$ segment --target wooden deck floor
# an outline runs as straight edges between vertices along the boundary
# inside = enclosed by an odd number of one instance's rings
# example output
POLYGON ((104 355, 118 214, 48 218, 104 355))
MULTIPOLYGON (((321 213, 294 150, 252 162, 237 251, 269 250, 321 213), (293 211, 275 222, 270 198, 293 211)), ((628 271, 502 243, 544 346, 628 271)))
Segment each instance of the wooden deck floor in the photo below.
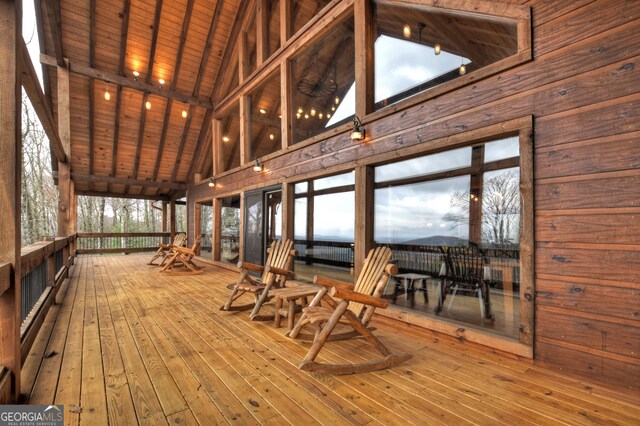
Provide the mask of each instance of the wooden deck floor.
MULTIPOLYGON (((67 424, 202 424, 419 424, 638 424, 640 409, 634 395, 622 396, 609 389, 580 382, 523 362, 420 329, 379 320, 377 334, 392 350, 411 352, 415 358, 387 371, 348 376, 330 376, 305 373, 296 368, 310 345, 283 337, 284 329, 274 329, 271 322, 249 322, 247 312, 219 312, 228 292, 226 287, 236 275, 228 271, 207 266, 205 274, 193 276, 170 276, 158 274, 158 269, 144 265, 149 256, 84 256, 77 259, 61 304, 53 306, 23 369, 22 391, 32 404, 64 403, 67 424)), ((361 340, 331 343, 320 355, 324 361, 358 360, 372 354, 361 340)))

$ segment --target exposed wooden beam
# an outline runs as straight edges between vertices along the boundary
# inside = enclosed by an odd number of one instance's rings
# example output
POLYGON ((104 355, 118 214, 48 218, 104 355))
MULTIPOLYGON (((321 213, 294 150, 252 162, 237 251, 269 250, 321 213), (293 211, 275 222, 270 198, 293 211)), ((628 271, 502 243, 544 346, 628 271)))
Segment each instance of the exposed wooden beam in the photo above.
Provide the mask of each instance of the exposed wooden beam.
MULTIPOLYGON (((112 154, 112 167, 111 176, 115 177, 117 173, 116 167, 117 165, 117 160, 119 140, 120 115, 120 111, 122 103, 122 96, 123 86, 118 85, 117 89, 114 126, 114 130, 112 154)), ((120 75, 124 76, 126 53, 128 25, 131 4, 130 0, 125 0, 124 9, 122 15, 120 52, 119 63, 119 71, 120 75)))
POLYGON ((9 281, 0 283, 0 364, 7 369, 0 368, 0 404, 16 403, 20 391, 21 369, 20 311, 21 285, 21 168, 22 147, 21 126, 21 63, 20 56, 22 33, 21 25, 22 21, 20 1, 1 1, 0 6, 0 110, 0 206, 2 217, 0 224, 0 264, 9 263, 13 265, 8 273, 0 274, 0 279, 9 281))
MULTIPOLYGON (((193 9, 194 0, 188 0, 185 12, 176 59, 174 70, 174 75, 171 81, 170 89, 174 91, 180 72, 182 63, 182 59, 193 9)), ((164 149, 173 100, 169 99, 166 106, 161 135, 158 147, 158 154, 154 168, 152 178, 152 180, 156 180, 158 175, 164 149)))
MULTIPOLYGON (((213 41, 221 14, 223 4, 223 0, 217 0, 214 14, 212 18, 203 55, 201 59, 199 69, 193 91, 193 97, 197 96, 201 86, 202 80, 210 54, 213 41)), ((171 182, 175 182, 180 166, 184 149, 192 121, 193 111, 189 111, 180 143, 177 151, 176 160, 172 174, 171 182)), ((197 152, 194 148, 194 154, 197 152)), ((209 117, 212 115, 208 112, 209 117)), ((213 108, 207 108, 211 110, 213 108)), ((192 163, 194 158, 192 157, 192 163)))
POLYGON ((270 9, 268 0, 257 0, 256 7, 256 15, 254 19, 256 19, 256 42, 257 66, 259 66, 267 59, 269 51, 269 15, 270 9))
POLYGON ((112 177, 108 176, 88 175, 72 172, 71 177, 78 182, 97 183, 105 183, 123 185, 140 186, 145 188, 152 187, 150 188, 172 189, 183 190, 187 188, 187 184, 183 183, 156 181, 136 179, 112 177))
POLYGON ((65 68, 65 64, 63 52, 62 35, 61 23, 60 0, 44 0, 47 17, 51 34, 54 51, 55 65, 65 68))
POLYGON ((116 198, 135 199, 149 200, 160 201, 169 201, 169 197, 165 194, 157 195, 130 194, 124 194, 113 192, 106 192, 86 190, 76 190, 76 194, 83 196, 106 197, 116 198))
POLYGON ((41 87, 34 67, 29 56, 27 48, 22 39, 21 53, 22 69, 23 76, 22 83, 29 98, 50 142, 51 150, 55 159, 59 162, 66 162, 66 156, 65 151, 57 131, 57 127, 53 118, 49 103, 44 95, 41 87))
MULTIPOLYGON (((149 57, 145 82, 150 85, 153 80, 153 71, 155 59, 155 53, 157 48, 157 44, 161 14, 162 10, 163 0, 156 0, 156 3, 149 57)), ((141 112, 141 118, 139 121, 139 131, 134 160, 133 179, 137 179, 138 175, 141 152, 144 139, 144 133, 147 113, 146 104, 148 100, 148 95, 145 91, 142 101, 141 112)), ((126 184, 124 193, 129 193, 129 186, 126 184)), ((165 108, 168 106, 168 99, 165 108)))
MULTIPOLYGON (((121 86, 149 93, 171 99, 191 105, 209 109, 213 107, 210 100, 193 96, 157 86, 138 80, 138 81, 132 79, 124 76, 75 63, 69 61, 69 67, 71 72, 77 74, 96 79, 117 84, 121 86)), ((40 58, 42 64, 53 66, 57 65, 55 58, 47 55, 41 55, 40 58)))
POLYGON ((223 86, 221 83, 225 80, 226 76, 229 72, 232 72, 235 67, 230 66, 230 62, 242 27, 243 17, 249 4, 250 0, 241 0, 241 1, 236 14, 234 24, 225 48, 224 53, 214 87, 212 99, 220 99, 220 92, 223 86))

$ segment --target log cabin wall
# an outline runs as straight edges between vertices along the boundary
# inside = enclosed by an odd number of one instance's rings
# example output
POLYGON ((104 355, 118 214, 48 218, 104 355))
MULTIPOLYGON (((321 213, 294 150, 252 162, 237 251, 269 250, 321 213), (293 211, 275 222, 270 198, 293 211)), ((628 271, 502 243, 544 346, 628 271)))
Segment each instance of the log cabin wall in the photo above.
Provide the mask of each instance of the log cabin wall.
MULTIPOLYGON (((526 62, 443 95, 375 119, 364 117, 368 143, 353 143, 346 128, 335 129, 313 143, 288 148, 265 160, 268 173, 257 173, 248 165, 223 174, 215 191, 204 184, 190 186, 188 209, 193 212, 194 200, 241 192, 246 189, 352 169, 373 156, 392 158, 398 150, 411 146, 427 150, 461 134, 529 116, 533 117, 534 137, 535 283, 535 327, 534 360, 538 364, 613 385, 637 388, 640 381, 640 175, 640 43, 640 8, 635 0, 585 0, 566 2, 541 0, 501 2, 531 6, 533 60, 526 62)), ((189 230, 193 233, 194 215, 190 213, 189 230)))

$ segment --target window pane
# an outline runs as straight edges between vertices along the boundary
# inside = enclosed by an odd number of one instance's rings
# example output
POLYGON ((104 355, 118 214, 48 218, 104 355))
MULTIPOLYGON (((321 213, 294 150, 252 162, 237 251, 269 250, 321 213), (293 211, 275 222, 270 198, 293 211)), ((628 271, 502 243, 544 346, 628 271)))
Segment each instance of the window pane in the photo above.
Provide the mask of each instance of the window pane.
POLYGON ((314 240, 352 242, 354 241, 354 234, 355 214, 354 203, 355 199, 353 190, 349 192, 323 195, 314 197, 314 240))
POLYGON ((257 23, 255 17, 255 13, 253 13, 250 24, 246 31, 246 40, 245 49, 246 59, 245 78, 257 69, 257 23))
POLYGON ((279 49, 280 45, 280 0, 267 0, 268 9, 268 20, 269 24, 268 39, 268 56, 272 55, 279 49))
POLYGON ((355 172, 350 172, 348 173, 342 174, 314 180, 313 183, 314 190, 321 190, 336 187, 348 185, 353 185, 355 182, 355 172))
POLYGON ((262 84, 255 89, 247 96, 250 124, 250 159, 253 160, 279 150, 281 148, 280 89, 280 74, 278 70, 262 84))
POLYGON ((299 240, 307 240, 307 198, 298 198, 295 200, 294 211, 294 239, 299 240))
POLYGON ((354 72, 354 54, 353 15, 333 26, 323 37, 304 49, 302 53, 293 59, 291 63, 292 77, 291 81, 292 107, 290 112, 292 123, 292 143, 297 143, 319 134, 333 127, 350 120, 355 111, 354 72))
POLYGON ((375 100, 377 109, 385 106, 493 63, 517 53, 517 25, 515 21, 491 16, 469 13, 460 13, 439 8, 394 3, 380 0, 375 2, 375 26, 377 30, 374 48, 375 64, 375 100), (464 72, 461 68, 462 63, 465 67, 464 72))
POLYGON ((237 264, 239 256, 240 218, 240 196, 233 196, 222 199, 220 234, 220 251, 221 261, 225 261, 237 264))
POLYGON ((444 152, 379 166, 375 168, 375 182, 382 182, 410 177, 416 176, 420 176, 467 167, 471 166, 471 146, 444 152))
POLYGON ((306 193, 308 189, 308 183, 306 182, 301 182, 294 185, 295 193, 297 194, 302 193, 306 193))
POLYGON ((207 203, 199 203, 200 211, 200 231, 202 238, 200 248, 200 256, 210 259, 212 258, 212 236, 213 214, 212 202, 207 203))
POLYGON ((503 159, 515 157, 519 157, 519 144, 518 137, 513 137, 491 142, 485 144, 484 161, 486 163, 503 159))
POLYGON ((451 204, 455 202, 457 192, 468 192, 470 181, 469 175, 461 177, 379 189, 375 190, 375 210, 374 233, 375 241, 382 243, 393 243, 417 245, 457 245, 464 241, 468 240, 468 228, 457 226, 449 220, 447 215, 451 204))
POLYGON ((332 0, 318 0, 314 1, 302 0, 293 0, 293 9, 292 13, 293 19, 293 34, 297 33, 300 29, 326 6, 332 0))
POLYGON ((226 171, 234 168, 240 166, 240 136, 239 105, 236 105, 220 119, 220 125, 222 140, 218 142, 220 145, 222 171, 226 171))

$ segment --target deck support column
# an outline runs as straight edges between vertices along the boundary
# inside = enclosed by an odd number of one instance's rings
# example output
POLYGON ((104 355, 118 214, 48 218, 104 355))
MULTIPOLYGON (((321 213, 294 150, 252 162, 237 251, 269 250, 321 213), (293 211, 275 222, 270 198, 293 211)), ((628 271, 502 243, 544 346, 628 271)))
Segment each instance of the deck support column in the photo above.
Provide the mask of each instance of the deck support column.
POLYGON ((373 216, 374 204, 373 200, 374 196, 373 189, 373 168, 369 166, 360 166, 355 169, 355 204, 357 207, 355 212, 354 261, 354 276, 357 277, 362 269, 364 261, 369 251, 374 246, 373 237, 373 216))
MULTIPOLYGON (((70 161, 58 163, 58 190, 59 194, 58 203, 58 226, 57 235, 60 237, 67 237, 74 233, 74 207, 75 201, 74 186, 71 179, 70 161)), ((69 68, 57 67, 57 86, 58 92, 57 96, 58 110, 58 132, 65 152, 68 156, 70 152, 70 140, 71 136, 70 123, 70 103, 69 80, 69 68)))
POLYGON ((0 164, 0 209, 2 216, 0 223, 0 297, 0 404, 12 403, 17 401, 20 389, 21 353, 20 328, 21 284, 21 163, 22 144, 21 133, 21 85, 20 52, 22 13, 20 0, 2 0, 0 4, 0 86, 0 164))
POLYGON ((174 237, 176 233, 176 207, 175 200, 171 200, 170 203, 170 241, 173 241, 174 237))

